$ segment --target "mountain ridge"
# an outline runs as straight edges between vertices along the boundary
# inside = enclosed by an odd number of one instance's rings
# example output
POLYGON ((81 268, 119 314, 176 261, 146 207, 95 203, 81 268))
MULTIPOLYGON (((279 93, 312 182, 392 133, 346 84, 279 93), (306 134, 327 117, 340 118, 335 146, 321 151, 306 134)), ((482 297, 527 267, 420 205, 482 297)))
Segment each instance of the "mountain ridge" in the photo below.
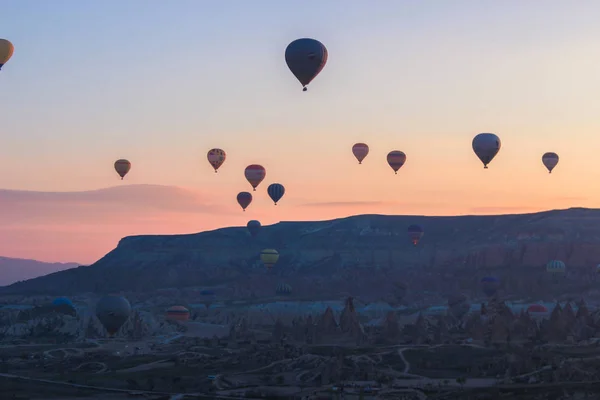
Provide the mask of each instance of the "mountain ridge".
POLYGON ((246 296, 270 296, 279 281, 291 281, 295 292, 308 296, 338 296, 342 292, 371 297, 391 291, 388 286, 397 281, 410 281, 418 287, 426 286, 427 281, 441 293, 469 289, 466 281, 476 281, 482 273, 499 275, 503 279, 506 292, 535 293, 542 290, 536 282, 545 280, 545 264, 552 259, 563 259, 572 271, 573 287, 586 283, 583 272, 590 273, 600 261, 600 209, 574 208, 522 214, 446 216, 360 215, 323 221, 286 221, 264 226, 256 239, 249 236, 245 227, 229 227, 192 234, 127 236, 120 240, 117 247, 88 267, 63 271, 3 288, 1 292, 35 291, 52 288, 63 294, 81 292, 148 291, 166 287, 220 286, 222 298, 242 298, 246 296), (281 258, 270 273, 259 262, 259 252, 265 248, 276 248, 281 258), (413 223, 422 224, 426 233, 416 248, 409 242, 406 228, 413 223))

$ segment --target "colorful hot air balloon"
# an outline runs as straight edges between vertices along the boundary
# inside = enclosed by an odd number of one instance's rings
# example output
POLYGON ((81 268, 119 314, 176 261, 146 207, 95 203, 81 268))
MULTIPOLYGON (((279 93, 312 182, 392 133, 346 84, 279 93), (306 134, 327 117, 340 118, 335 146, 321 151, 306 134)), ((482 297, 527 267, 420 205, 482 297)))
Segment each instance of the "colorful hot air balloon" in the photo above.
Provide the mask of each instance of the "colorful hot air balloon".
POLYGON ((190 317, 190 312, 186 307, 179 305, 175 306, 173 306, 168 308, 166 312, 166 319, 176 321, 188 321, 190 317))
POLYGON ((282 185, 278 183, 274 183, 270 185, 269 185, 267 189, 268 194, 271 199, 273 200, 275 205, 277 205, 277 202, 282 198, 285 193, 285 187, 282 185))
POLYGON ((549 273, 554 274, 564 274, 566 270, 566 266, 564 262, 559 260, 552 260, 547 263, 546 267, 546 271, 549 273))
POLYGON ((209 162, 213 168, 216 174, 220 166, 225 162, 226 158, 226 154, 224 150, 216 148, 212 148, 214 149, 209 150, 207 154, 207 158, 209 162))
POLYGON ((532 304, 527 308, 527 312, 530 313, 547 313, 548 311, 548 310, 545 306, 538 304, 532 304))
POLYGON ((131 311, 131 307, 129 301, 123 297, 114 295, 108 295, 99 300, 96 306, 96 316, 105 328, 111 337, 118 331, 129 317, 131 311))
POLYGON ((422 227, 418 225, 410 225, 408 228, 408 234, 411 241, 415 246, 417 245, 424 234, 424 231, 422 227))
POLYGON ((252 186, 254 191, 256 191, 256 187, 263 181, 266 175, 266 171, 264 167, 260 165, 253 164, 246 167, 245 172, 245 176, 247 180, 252 186))
POLYGON ((275 265, 279 258, 279 254, 277 250, 271 249, 265 249, 261 251, 260 258, 266 268, 270 269, 275 265))
POLYGON ((406 156, 404 152, 396 150, 389 152, 387 156, 387 162, 394 171, 397 175, 397 171, 403 166, 406 161, 406 156))
POLYGON ((499 151, 501 147, 501 143, 500 138, 496 135, 492 133, 480 133, 474 137, 472 143, 472 147, 474 151, 477 156, 483 163, 485 168, 487 169, 489 164, 499 151))
POLYGON ((369 152, 369 148, 367 144, 361 143, 357 143, 352 146, 352 151, 354 155, 359 162, 359 164, 362 164, 362 162, 369 152))
POLYGON ((251 204, 253 198, 251 193, 247 192, 239 192, 237 196, 237 200, 238 204, 242 207, 243 211, 251 204))
POLYGON ((542 157, 542 161, 545 166, 548 170, 550 174, 554 168, 555 168, 559 161, 559 157, 556 153, 552 152, 546 152, 542 157))
POLYGON ((7 63, 10 59, 12 56, 14 52, 14 48, 13 44, 9 41, 5 39, 0 39, 0 70, 2 69, 3 65, 7 63))
POLYGON ((279 283, 276 288, 276 295, 281 296, 287 296, 291 295, 292 291, 292 287, 288 284, 283 283, 279 283))
POLYGON ((288 45, 285 52, 285 60, 290 70, 303 86, 303 91, 307 91, 306 86, 319 74, 326 64, 328 57, 328 52, 325 46, 320 42, 314 39, 304 38, 295 40, 288 45))
POLYGON ((498 279, 494 277, 483 277, 480 282, 484 293, 484 294, 489 297, 493 296, 497 291, 499 287, 499 283, 500 283, 498 279))
POLYGON ((128 160, 124 159, 120 159, 114 162, 114 168, 121 178, 122 181, 126 174, 127 175, 131 168, 131 164, 128 160))
POLYGON ((252 237, 256 237, 258 234, 262 226, 260 222, 256 220, 250 220, 247 224, 247 228, 249 232, 252 237))

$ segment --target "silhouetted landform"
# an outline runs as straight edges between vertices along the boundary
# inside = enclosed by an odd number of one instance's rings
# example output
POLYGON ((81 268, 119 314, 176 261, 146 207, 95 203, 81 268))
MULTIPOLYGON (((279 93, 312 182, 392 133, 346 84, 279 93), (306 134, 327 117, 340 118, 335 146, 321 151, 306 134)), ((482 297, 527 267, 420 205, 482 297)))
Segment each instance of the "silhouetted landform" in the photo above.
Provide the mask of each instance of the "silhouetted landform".
POLYGON ((600 210, 573 208, 519 215, 439 217, 364 215, 319 222, 283 222, 263 228, 258 237, 252 238, 245 227, 227 228, 195 234, 162 236, 133 236, 122 239, 116 248, 91 266, 77 268, 14 284, 1 289, 1 293, 36 293, 66 295, 84 292, 106 293, 120 291, 140 292, 168 287, 214 287, 219 289, 218 297, 231 299, 273 296, 278 282, 291 282, 295 288, 291 298, 301 299, 338 298, 348 294, 371 301, 382 300, 399 282, 408 285, 407 300, 414 300, 416 296, 438 296, 445 301, 448 295, 458 292, 466 293, 470 297, 480 296, 479 279, 492 274, 503 282, 500 291, 503 295, 554 299, 558 294, 575 293, 580 294, 596 286, 596 266, 600 261, 600 210), (553 259, 563 260, 567 266, 567 274, 556 284, 545 270, 546 263, 553 259), (280 254, 280 259, 272 271, 267 271, 258 258, 263 248, 276 248, 280 254), (408 239, 406 228, 415 222, 424 228, 425 234, 418 246, 413 246, 408 239))
POLYGON ((600 391, 600 347, 600 315, 581 301, 577 301, 577 313, 570 303, 555 306, 549 314, 542 317, 524 311, 516 314, 500 300, 493 298, 479 310, 457 318, 450 314, 432 317, 421 315, 403 323, 392 311, 377 325, 364 326, 351 298, 347 298, 343 310, 337 316, 330 307, 322 313, 308 316, 278 316, 268 324, 239 309, 222 310, 205 315, 205 319, 227 318, 226 326, 194 322, 168 323, 164 315, 141 310, 154 308, 149 302, 142 302, 114 339, 104 340, 97 320, 85 310, 74 315, 56 314, 22 318, 27 311, 7 310, 0 313, 0 346, 0 384, 12 391, 31 396, 45 385, 48 391, 43 398, 63 398, 82 389, 156 395, 166 392, 258 398, 329 398, 343 385, 347 394, 379 395, 397 399, 422 399, 430 397, 450 399, 489 399, 501 393, 512 399, 576 399, 600 391), (23 376, 37 379, 29 388, 16 383, 23 376))
POLYGON ((0 286, 8 285, 19 281, 26 280, 45 275, 55 272, 77 267, 78 263, 50 263, 27 259, 0 257, 0 286))

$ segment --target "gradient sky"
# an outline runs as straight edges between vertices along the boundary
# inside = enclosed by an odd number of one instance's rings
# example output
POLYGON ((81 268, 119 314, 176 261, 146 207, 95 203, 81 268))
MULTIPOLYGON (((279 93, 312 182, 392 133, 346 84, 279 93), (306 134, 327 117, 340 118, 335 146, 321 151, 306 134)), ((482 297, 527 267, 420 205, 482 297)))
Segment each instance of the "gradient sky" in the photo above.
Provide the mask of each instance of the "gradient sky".
MULTIPOLYGON (((179 208, 180 218, 167 218, 166 214, 146 213, 142 223, 118 222, 126 227, 116 231, 103 212, 89 206, 87 228, 66 224, 69 204, 47 206, 44 229, 28 221, 14 222, 28 231, 0 248, 2 256, 30 256, 45 260, 90 262, 112 248, 123 234, 189 232, 244 222, 259 215, 267 221, 328 218, 359 213, 429 214, 436 215, 519 212, 575 206, 600 206, 600 174, 597 169, 600 125, 600 2, 593 0, 563 1, 481 0, 359 1, 345 0, 285 1, 117 0, 91 1, 71 0, 3 0, 0 18, 0 37, 13 41, 16 53, 0 73, 0 171, 0 189, 41 191, 85 191, 121 185, 111 164, 118 158, 128 158, 134 165, 124 184, 155 184, 189 188, 200 203, 235 206, 235 193, 250 188, 243 176, 244 166, 258 162, 268 169, 263 191, 270 182, 282 182, 288 191, 277 209, 261 198, 243 216, 208 208, 196 221, 179 208), (304 94, 282 57, 287 43, 302 36, 320 39, 329 49, 329 63, 304 94), (501 136, 503 148, 486 171, 471 150, 471 137, 480 132, 494 132, 501 136), (85 241, 85 250, 57 250, 57 225, 85 241), (226 149, 228 159, 217 175, 211 171, 205 152, 214 146, 226 149), (394 148, 406 152, 408 161, 396 177, 385 161, 385 154, 394 148), (360 167, 349 150, 356 141, 368 142, 372 151, 360 167), (555 150, 562 159, 551 176, 540 163, 542 153, 555 150), (48 244, 26 242, 33 236, 48 235, 48 244), (91 233, 90 226, 103 231, 102 240, 91 233)), ((142 196, 135 205, 150 201, 142 196)))

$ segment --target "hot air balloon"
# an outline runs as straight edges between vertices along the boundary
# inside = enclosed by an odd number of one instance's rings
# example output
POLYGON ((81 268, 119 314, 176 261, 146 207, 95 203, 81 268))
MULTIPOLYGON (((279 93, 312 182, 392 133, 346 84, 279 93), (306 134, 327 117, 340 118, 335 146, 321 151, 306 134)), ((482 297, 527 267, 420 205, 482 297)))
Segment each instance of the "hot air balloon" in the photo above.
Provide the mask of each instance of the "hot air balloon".
POLYGON ((245 176, 247 180, 252 186, 254 191, 256 191, 256 187, 263 181, 266 175, 266 169, 260 165, 253 164, 246 167, 245 172, 245 176))
POLYGON ((131 168, 131 164, 128 160, 124 159, 120 159, 114 162, 114 168, 121 178, 122 181, 125 176, 130 170, 131 168))
POLYGON ((7 63, 10 59, 12 56, 14 52, 14 48, 13 44, 9 41, 5 39, 0 39, 0 70, 2 69, 3 65, 7 63))
POLYGON ((326 64, 328 57, 328 52, 325 46, 320 42, 314 39, 304 38, 295 40, 288 45, 285 52, 285 60, 290 70, 303 86, 303 91, 307 91, 306 86, 319 74, 326 64))
POLYGON ((423 228, 421 226, 417 225, 410 225, 408 228, 408 234, 411 241, 415 246, 417 245, 424 234, 423 228))
POLYGON ((552 260, 547 263, 546 267, 546 271, 549 273, 554 274, 564 274, 566 270, 566 266, 564 262, 559 260, 552 260))
POLYGON ((216 298, 216 294, 214 291, 207 289, 203 289, 200 293, 202 297, 202 301, 208 310, 210 306, 215 300, 216 298))
POLYGON ((369 148, 367 144, 361 143, 357 143, 352 146, 352 151, 354 155, 359 162, 359 164, 362 164, 362 162, 369 152, 369 148))
POLYGON ((261 251, 260 257, 262 262, 263 262, 264 266, 270 269, 275 265, 279 258, 279 254, 277 250, 271 249, 265 249, 261 251))
POLYGON ((474 137, 472 143, 472 147, 474 151, 477 156, 483 163, 485 168, 487 169, 489 164, 499 151, 501 147, 501 143, 500 138, 496 135, 492 133, 480 133, 474 137))
POLYGON ((123 297, 114 295, 109 295, 100 299, 96 306, 96 316, 105 328, 111 338, 119 330, 129 317, 131 311, 131 307, 129 301, 123 297))
POLYGON ((209 162, 213 168, 216 174, 220 166, 225 162, 226 158, 226 154, 224 150, 216 148, 212 148, 214 149, 209 150, 207 154, 207 158, 209 162))
POLYGON ((530 313, 547 313, 548 311, 548 310, 545 306, 538 304, 532 304, 527 308, 527 312, 530 313))
POLYGON ((397 171, 403 166, 406 161, 406 156, 404 152, 396 150, 389 152, 387 156, 387 162, 394 171, 397 175, 397 171))
POLYGON ((292 291, 292 287, 288 284, 283 283, 279 283, 276 288, 276 295, 281 296, 287 296, 291 295, 292 291))
POLYGON ((73 307, 71 300, 65 297, 58 297, 53 300, 52 304, 56 306, 65 305, 72 307, 73 307))
POLYGON ((559 161, 559 157, 556 153, 552 152, 546 152, 542 157, 542 161, 545 166, 548 170, 550 174, 554 168, 555 168, 559 161))
POLYGON ((252 194, 248 192, 239 192, 237 196, 237 201, 244 211, 251 203, 253 199, 252 194))
POLYGON ((277 202, 282 198, 285 193, 285 187, 282 185, 278 183, 274 183, 270 185, 269 185, 267 189, 268 194, 271 199, 273 200, 275 205, 277 205, 277 202))
POLYGON ((497 291, 499 287, 499 283, 500 283, 498 279, 494 277, 483 277, 480 282, 484 293, 484 294, 489 297, 493 296, 497 291))
POLYGON ((250 220, 247 224, 247 228, 249 232, 252 237, 256 237, 258 234, 262 226, 260 222, 256 220, 250 220))
POLYGON ((167 309, 166 314, 166 319, 176 321, 188 321, 190 317, 190 312, 186 307, 179 305, 175 306, 172 306, 167 309))

